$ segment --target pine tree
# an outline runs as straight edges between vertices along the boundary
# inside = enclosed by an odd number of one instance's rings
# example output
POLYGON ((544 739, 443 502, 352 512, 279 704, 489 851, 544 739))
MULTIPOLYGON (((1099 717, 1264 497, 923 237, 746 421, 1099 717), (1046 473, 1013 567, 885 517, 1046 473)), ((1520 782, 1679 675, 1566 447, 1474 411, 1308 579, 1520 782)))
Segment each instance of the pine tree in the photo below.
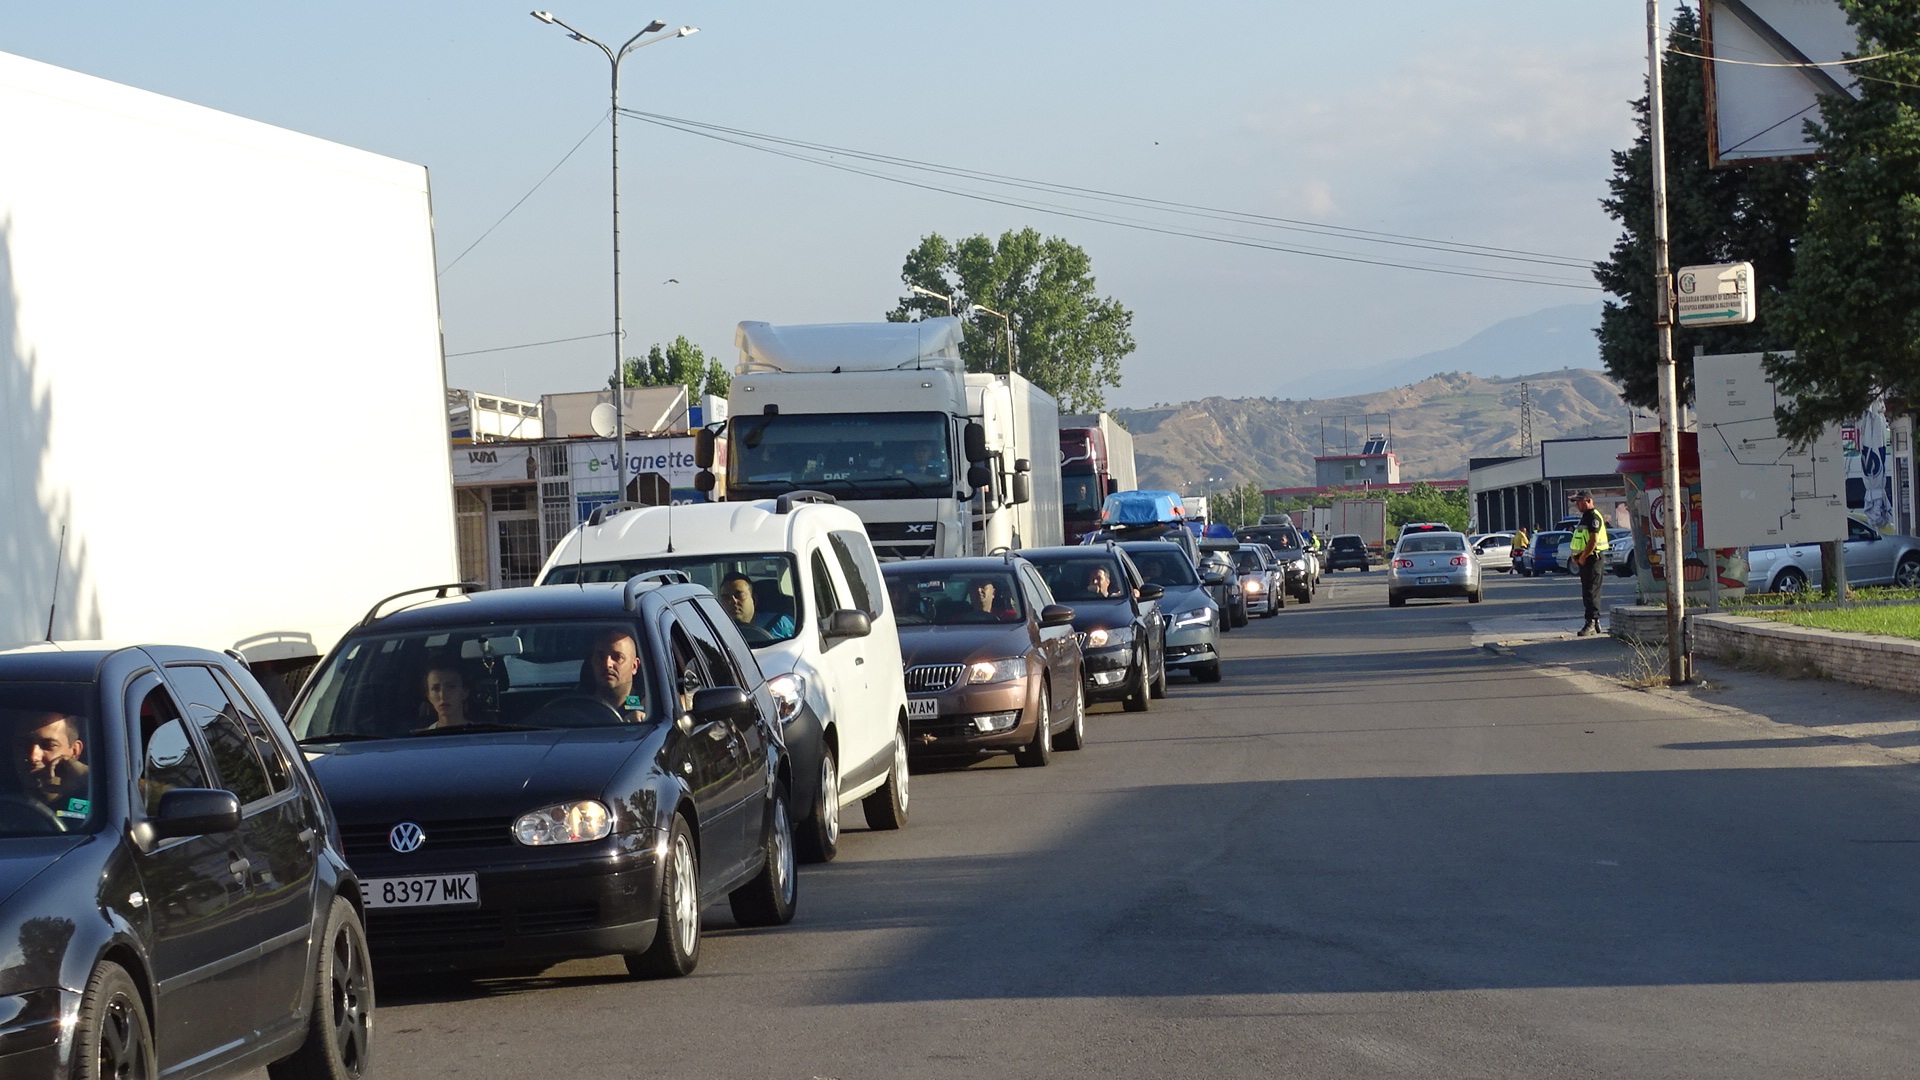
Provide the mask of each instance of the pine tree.
POLYGON ((1911 0, 1840 0, 1858 34, 1858 57, 1890 55, 1853 65, 1862 97, 1823 100, 1821 121, 1808 129, 1825 156, 1814 177, 1810 214, 1799 253, 1788 316, 1794 357, 1769 357, 1768 369, 1787 404, 1777 411, 1783 435, 1809 440, 1825 426, 1855 418, 1882 394, 1899 410, 1920 406, 1920 51, 1920 7, 1911 0))
MULTIPOLYGON (((1798 163, 1757 163, 1711 170, 1708 163, 1703 61, 1669 51, 1663 63, 1671 266, 1747 261, 1755 265, 1757 318, 1753 325, 1675 330, 1674 343, 1681 400, 1693 400, 1692 352, 1697 345, 1709 353, 1753 352, 1792 347, 1782 316, 1793 273, 1795 244, 1805 224, 1809 184, 1809 169, 1798 163)), ((1648 101, 1644 96, 1633 104, 1642 132, 1630 149, 1613 153, 1612 197, 1601 201, 1608 214, 1626 226, 1608 261, 1596 265, 1595 278, 1616 300, 1605 301, 1599 335, 1602 361, 1629 404, 1649 408, 1657 406, 1651 156, 1647 134, 1648 101)), ((1697 14, 1682 6, 1669 28, 1673 49, 1701 53, 1697 14)))

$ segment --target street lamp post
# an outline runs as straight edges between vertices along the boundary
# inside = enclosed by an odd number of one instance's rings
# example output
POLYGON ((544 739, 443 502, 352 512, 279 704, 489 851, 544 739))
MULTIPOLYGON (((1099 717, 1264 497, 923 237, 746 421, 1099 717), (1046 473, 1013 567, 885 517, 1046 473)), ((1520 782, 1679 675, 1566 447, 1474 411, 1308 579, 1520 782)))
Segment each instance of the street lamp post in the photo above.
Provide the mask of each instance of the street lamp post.
POLYGON ((619 145, 618 141, 619 99, 619 74, 621 61, 638 48, 698 32, 697 27, 683 26, 673 33, 642 42, 642 37, 665 30, 665 23, 655 19, 616 50, 580 32, 549 12, 533 11, 531 15, 539 21, 565 29, 574 40, 594 45, 609 59, 611 72, 612 176, 612 228, 614 347, 615 358, 613 388, 616 418, 617 473, 621 500, 626 500, 630 478, 626 440, 627 428, 624 416, 625 385, 623 351, 624 340, 620 280, 619 201, 619 145))
POLYGON ((1008 362, 1007 373, 1009 377, 1014 373, 1015 363, 1015 345, 1012 335, 1010 318, 1005 314, 979 304, 974 304, 971 308, 971 312, 991 315, 1001 318, 1005 324, 1008 353, 1008 362))
POLYGON ((911 292, 946 302, 949 317, 954 314, 954 302, 952 297, 917 285, 910 285, 911 292))

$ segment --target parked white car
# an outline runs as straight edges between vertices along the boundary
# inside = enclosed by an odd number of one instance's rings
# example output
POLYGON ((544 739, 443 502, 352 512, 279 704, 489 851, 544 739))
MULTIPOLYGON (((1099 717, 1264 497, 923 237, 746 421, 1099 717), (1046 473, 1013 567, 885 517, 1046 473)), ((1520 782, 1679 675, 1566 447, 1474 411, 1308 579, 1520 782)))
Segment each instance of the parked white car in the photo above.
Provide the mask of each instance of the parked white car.
POLYGON ((1498 532, 1487 534, 1477 534, 1468 538, 1470 546, 1479 561, 1482 571, 1492 571, 1511 572, 1513 568, 1513 554, 1512 550, 1513 532, 1498 532))
MULTIPOLYGON (((1903 588, 1920 588, 1920 538, 1879 532, 1861 520, 1849 516, 1847 538, 1843 545, 1847 579, 1850 585, 1896 585, 1903 588)), ((1824 587, 1819 546, 1815 544, 1755 546, 1749 549, 1748 590, 1755 592, 1791 593, 1824 587)))
POLYGON ((773 500, 660 507, 605 506, 558 544, 537 580, 542 585, 624 580, 649 571, 677 570, 713 591, 736 622, 775 693, 795 777, 790 799, 796 819, 795 840, 802 858, 827 862, 837 853, 840 808, 847 799, 862 799, 866 821, 877 830, 904 826, 908 812, 907 702, 899 637, 877 560, 858 516, 818 493, 796 493, 773 500))

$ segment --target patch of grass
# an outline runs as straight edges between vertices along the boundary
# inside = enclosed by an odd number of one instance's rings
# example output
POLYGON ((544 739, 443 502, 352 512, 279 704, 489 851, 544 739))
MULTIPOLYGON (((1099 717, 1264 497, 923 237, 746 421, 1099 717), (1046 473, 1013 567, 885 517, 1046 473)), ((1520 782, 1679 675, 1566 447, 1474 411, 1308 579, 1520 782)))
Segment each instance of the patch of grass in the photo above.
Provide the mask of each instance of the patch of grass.
MULTIPOLYGON (((1722 599, 1721 606, 1725 609, 1752 608, 1772 608, 1835 603, 1835 598, 1829 593, 1813 590, 1797 593, 1748 593, 1739 599, 1722 599)), ((1871 587, 1856 587, 1851 590, 1852 603, 1914 602, 1920 600, 1920 590, 1883 586, 1871 587)))
POLYGON ((1835 608, 1819 610, 1755 612, 1757 616, 1772 621, 1844 632, 1876 634, 1915 639, 1920 639, 1920 604, 1890 604, 1881 606, 1835 608))

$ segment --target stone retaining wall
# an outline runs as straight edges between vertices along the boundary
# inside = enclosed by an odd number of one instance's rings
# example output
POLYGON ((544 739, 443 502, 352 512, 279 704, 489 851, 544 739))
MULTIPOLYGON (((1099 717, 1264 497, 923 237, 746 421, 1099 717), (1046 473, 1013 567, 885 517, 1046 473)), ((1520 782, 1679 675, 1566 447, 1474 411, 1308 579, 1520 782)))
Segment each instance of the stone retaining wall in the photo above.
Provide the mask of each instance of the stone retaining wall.
POLYGON ((1755 660, 1811 671, 1821 676, 1866 686, 1909 693, 1920 692, 1920 640, 1820 629, 1731 614, 1697 614, 1687 618, 1694 652, 1729 660, 1755 660))

